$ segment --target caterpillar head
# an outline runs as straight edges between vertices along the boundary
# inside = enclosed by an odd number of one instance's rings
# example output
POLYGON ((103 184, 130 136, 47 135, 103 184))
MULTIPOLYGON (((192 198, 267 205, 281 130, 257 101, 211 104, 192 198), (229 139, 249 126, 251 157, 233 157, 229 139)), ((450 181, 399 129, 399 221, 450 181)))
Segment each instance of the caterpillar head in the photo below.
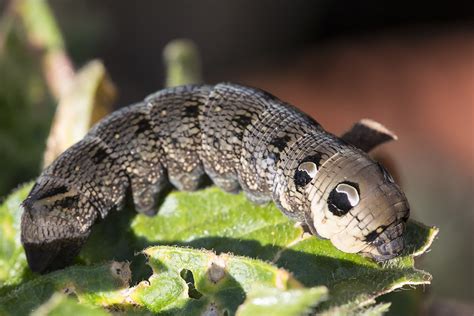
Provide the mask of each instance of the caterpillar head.
POLYGON ((64 267, 71 263, 90 233, 90 227, 97 217, 96 212, 87 202, 83 202, 78 192, 72 187, 55 179, 46 177, 40 177, 27 198, 22 204, 23 210, 21 222, 21 240, 24 247, 28 263, 33 272, 44 273, 64 267))
POLYGON ((310 208, 308 224, 313 231, 324 238, 328 238, 340 250, 350 253, 362 253, 373 258, 378 261, 388 260, 399 255, 404 248, 404 238, 405 224, 409 214, 409 206, 405 196, 393 179, 383 166, 372 160, 365 153, 353 152, 347 155, 342 155, 331 163, 327 163, 318 170, 318 166, 312 162, 304 162, 297 168, 305 173, 309 181, 305 189, 309 200, 310 208))

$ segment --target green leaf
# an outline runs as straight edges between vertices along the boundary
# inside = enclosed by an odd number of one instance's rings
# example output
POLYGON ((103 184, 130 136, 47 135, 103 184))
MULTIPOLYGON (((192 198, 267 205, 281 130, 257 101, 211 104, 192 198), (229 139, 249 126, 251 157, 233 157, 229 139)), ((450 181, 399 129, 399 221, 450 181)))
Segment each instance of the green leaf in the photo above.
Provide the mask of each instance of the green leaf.
POLYGON ((348 254, 335 249, 329 241, 302 234, 302 229, 286 217, 272 204, 257 206, 246 200, 243 194, 233 195, 225 193, 216 188, 211 188, 193 193, 174 192, 167 197, 158 215, 152 218, 141 215, 136 216, 131 224, 133 233, 137 237, 138 249, 154 244, 167 244, 210 249, 220 252, 229 252, 272 262, 278 266, 292 272, 298 280, 308 287, 323 285, 329 288, 330 298, 322 307, 345 304, 364 304, 372 301, 375 297, 405 285, 428 284, 432 278, 429 274, 414 268, 413 254, 419 255, 427 249, 437 233, 437 229, 426 227, 413 221, 408 224, 407 241, 408 247, 404 256, 382 265, 356 254, 348 254))
POLYGON ((11 315, 27 315, 49 300, 55 293, 59 293, 77 296, 78 301, 84 304, 102 306, 107 305, 124 304, 120 290, 128 287, 131 274, 128 263, 110 262, 112 263, 93 267, 75 266, 48 274, 23 283, 23 284, 12 290, 6 295, 0 298, 0 314, 11 315))
POLYGON ((86 316, 106 316, 110 314, 99 308, 91 306, 78 303, 76 300, 67 297, 65 294, 55 293, 47 302, 42 305, 31 314, 33 316, 61 316, 65 315, 86 316))
POLYGON ((142 282, 129 292, 132 301, 154 312, 166 312, 186 315, 213 311, 220 315, 227 313, 234 314, 239 305, 244 301, 246 294, 254 288, 260 286, 272 287, 281 291, 302 286, 286 271, 275 267, 260 260, 226 254, 217 255, 212 251, 164 246, 150 247, 144 251, 148 258, 153 274, 148 281, 142 282))
POLYGON ((314 287, 316 288, 302 289, 293 289, 284 291, 276 288, 260 288, 250 291, 246 300, 239 308, 237 312, 237 316, 268 315, 281 316, 286 315, 290 316, 295 315, 310 314, 312 308, 316 306, 321 301, 327 299, 327 289, 324 287, 314 287))
POLYGON ((23 186, 17 190, 6 199, 3 202, 0 206, 0 296, 7 286, 12 286, 26 279, 29 272, 26 266, 26 258, 20 240, 20 221, 21 215, 20 206, 21 202, 25 199, 32 186, 32 182, 23 186))
MULTIPOLYGON (((171 245, 175 247, 154 247, 146 250, 153 272, 148 282, 143 281, 122 295, 122 303, 112 302, 114 307, 141 314, 148 311, 193 312, 225 309, 234 313, 252 289, 251 283, 260 283, 277 288, 274 275, 276 271, 287 271, 306 288, 325 286, 329 291, 329 298, 316 307, 317 312, 333 313, 337 307, 342 311, 362 311, 373 302, 376 297, 405 285, 428 284, 432 278, 429 274, 414 267, 414 256, 425 252, 437 234, 437 230, 412 221, 408 224, 407 239, 407 252, 401 257, 381 265, 359 255, 344 253, 334 248, 329 241, 303 234, 303 229, 287 218, 272 204, 258 206, 247 201, 243 194, 233 195, 212 187, 194 193, 172 192, 164 200, 157 215, 153 217, 138 215, 129 207, 109 215, 107 219, 96 226, 90 239, 80 255, 80 262, 90 265, 111 260, 130 260, 135 281, 146 280, 150 275, 150 270, 144 263, 143 256, 135 255, 147 247, 159 245, 171 245), (222 256, 230 258, 229 267, 237 267, 249 275, 247 279, 231 270, 229 279, 221 286, 210 285, 205 276, 210 258, 220 258, 203 249, 212 249, 222 256), (131 309, 130 299, 138 305, 138 309, 131 309)), ((30 187, 24 187, 1 206, 0 216, 19 219, 19 204, 30 187)), ((2 226, 2 244, 10 244, 11 250, 23 256, 16 226, 2 226), (15 233, 8 238, 4 238, 5 227, 15 233)), ((0 292, 11 294, 12 288, 8 287, 0 292)), ((48 297, 41 297, 36 304, 43 303, 48 297)), ((281 291, 287 291, 291 286, 284 286, 281 291)), ((75 270, 63 270, 66 275, 75 270)), ((4 252, 1 259, 6 263, 4 252)), ((24 258, 20 265, 24 267, 24 258)))
POLYGON ((369 306, 358 307, 360 306, 350 306, 334 307, 330 309, 318 314, 321 316, 334 316, 347 315, 370 316, 380 316, 384 314, 389 311, 390 303, 383 303, 369 306))

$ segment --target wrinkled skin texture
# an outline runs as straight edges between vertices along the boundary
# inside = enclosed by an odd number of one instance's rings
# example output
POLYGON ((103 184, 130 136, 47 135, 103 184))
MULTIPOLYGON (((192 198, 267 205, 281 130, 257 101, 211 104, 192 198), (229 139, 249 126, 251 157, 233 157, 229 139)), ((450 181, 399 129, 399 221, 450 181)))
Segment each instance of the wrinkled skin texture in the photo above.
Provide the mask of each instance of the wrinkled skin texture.
POLYGON ((233 84, 224 83, 213 86, 201 85, 183 86, 160 91, 148 97, 144 101, 114 112, 91 129, 85 138, 67 150, 47 168, 43 171, 23 205, 22 228, 21 237, 30 267, 33 271, 43 273, 64 267, 71 263, 87 239, 94 223, 100 218, 105 218, 110 211, 121 208, 129 187, 137 211, 149 215, 156 214, 158 196, 169 183, 180 190, 191 191, 198 189, 206 175, 218 186, 228 192, 243 191, 250 200, 259 204, 274 201, 284 214, 305 224, 314 234, 330 239, 337 248, 346 252, 366 254, 380 262, 398 256, 404 247, 403 235, 410 208, 405 197, 386 170, 359 148, 368 150, 394 137, 384 129, 378 130, 371 125, 358 124, 341 138, 328 133, 316 122, 290 105, 263 91, 233 84))

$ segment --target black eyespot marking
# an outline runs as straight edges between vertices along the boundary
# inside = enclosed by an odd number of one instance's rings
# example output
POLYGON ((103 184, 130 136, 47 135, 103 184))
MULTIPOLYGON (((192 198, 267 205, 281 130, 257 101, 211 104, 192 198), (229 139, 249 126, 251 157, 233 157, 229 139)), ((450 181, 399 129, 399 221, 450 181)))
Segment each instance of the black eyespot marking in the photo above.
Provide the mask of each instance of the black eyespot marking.
POLYGON ((91 158, 91 160, 94 162, 92 163, 98 164, 102 162, 108 155, 106 150, 103 148, 98 148, 97 150, 91 158))
POLYGON ((327 201, 330 212, 337 216, 342 216, 348 213, 358 202, 359 197, 360 193, 358 185, 356 183, 348 182, 340 182, 330 193, 327 201), (357 196, 351 196, 347 193, 340 189, 341 185, 345 185, 350 189, 354 189, 357 196))
POLYGON ((307 172, 300 170, 296 170, 294 178, 295 185, 298 187, 304 186, 308 184, 312 179, 308 174, 307 172))
MULTIPOLYGON (((301 187, 305 186, 310 182, 311 182, 312 178, 307 172, 298 168, 297 168, 294 175, 294 182, 297 187, 301 187)), ((320 166, 321 155, 312 155, 306 157, 302 160, 298 166, 306 162, 313 162, 318 170, 320 166)))
POLYGON ((329 209, 334 215, 339 216, 345 215, 348 211, 349 212, 352 208, 346 194, 341 193, 337 193, 334 189, 330 194, 328 198, 328 205, 329 209))
POLYGON ((145 118, 142 118, 137 124, 138 127, 136 131, 135 130, 135 134, 140 134, 145 132, 149 130, 151 130, 151 128, 149 120, 145 118))
POLYGON ((390 183, 394 183, 395 182, 393 178, 386 168, 381 164, 378 162, 377 161, 377 165, 383 174, 386 181, 390 183))

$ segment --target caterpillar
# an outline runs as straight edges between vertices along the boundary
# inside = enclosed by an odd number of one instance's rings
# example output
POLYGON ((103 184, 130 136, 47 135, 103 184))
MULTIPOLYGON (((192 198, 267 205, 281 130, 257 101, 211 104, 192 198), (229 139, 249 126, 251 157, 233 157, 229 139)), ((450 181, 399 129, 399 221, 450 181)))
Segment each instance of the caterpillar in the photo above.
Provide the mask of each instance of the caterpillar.
POLYGON ((273 201, 285 215, 305 225, 312 234, 329 239, 336 248, 349 253, 360 253, 382 262, 399 255, 404 248, 404 232, 409 213, 409 205, 404 194, 384 167, 366 153, 381 143, 396 138, 388 129, 373 121, 363 119, 341 137, 328 133, 314 120, 291 105, 264 91, 231 83, 221 83, 216 85, 188 85, 165 89, 148 96, 145 100, 114 112, 95 125, 83 139, 68 149, 42 172, 22 205, 21 239, 31 271, 43 273, 62 268, 70 264, 88 237, 95 222, 106 217, 108 213, 123 206, 126 194, 130 189, 134 206, 138 212, 150 215, 156 214, 159 193, 170 183, 178 190, 193 191, 200 188, 206 176, 224 191, 236 193, 241 189, 250 201, 260 204, 273 201))

